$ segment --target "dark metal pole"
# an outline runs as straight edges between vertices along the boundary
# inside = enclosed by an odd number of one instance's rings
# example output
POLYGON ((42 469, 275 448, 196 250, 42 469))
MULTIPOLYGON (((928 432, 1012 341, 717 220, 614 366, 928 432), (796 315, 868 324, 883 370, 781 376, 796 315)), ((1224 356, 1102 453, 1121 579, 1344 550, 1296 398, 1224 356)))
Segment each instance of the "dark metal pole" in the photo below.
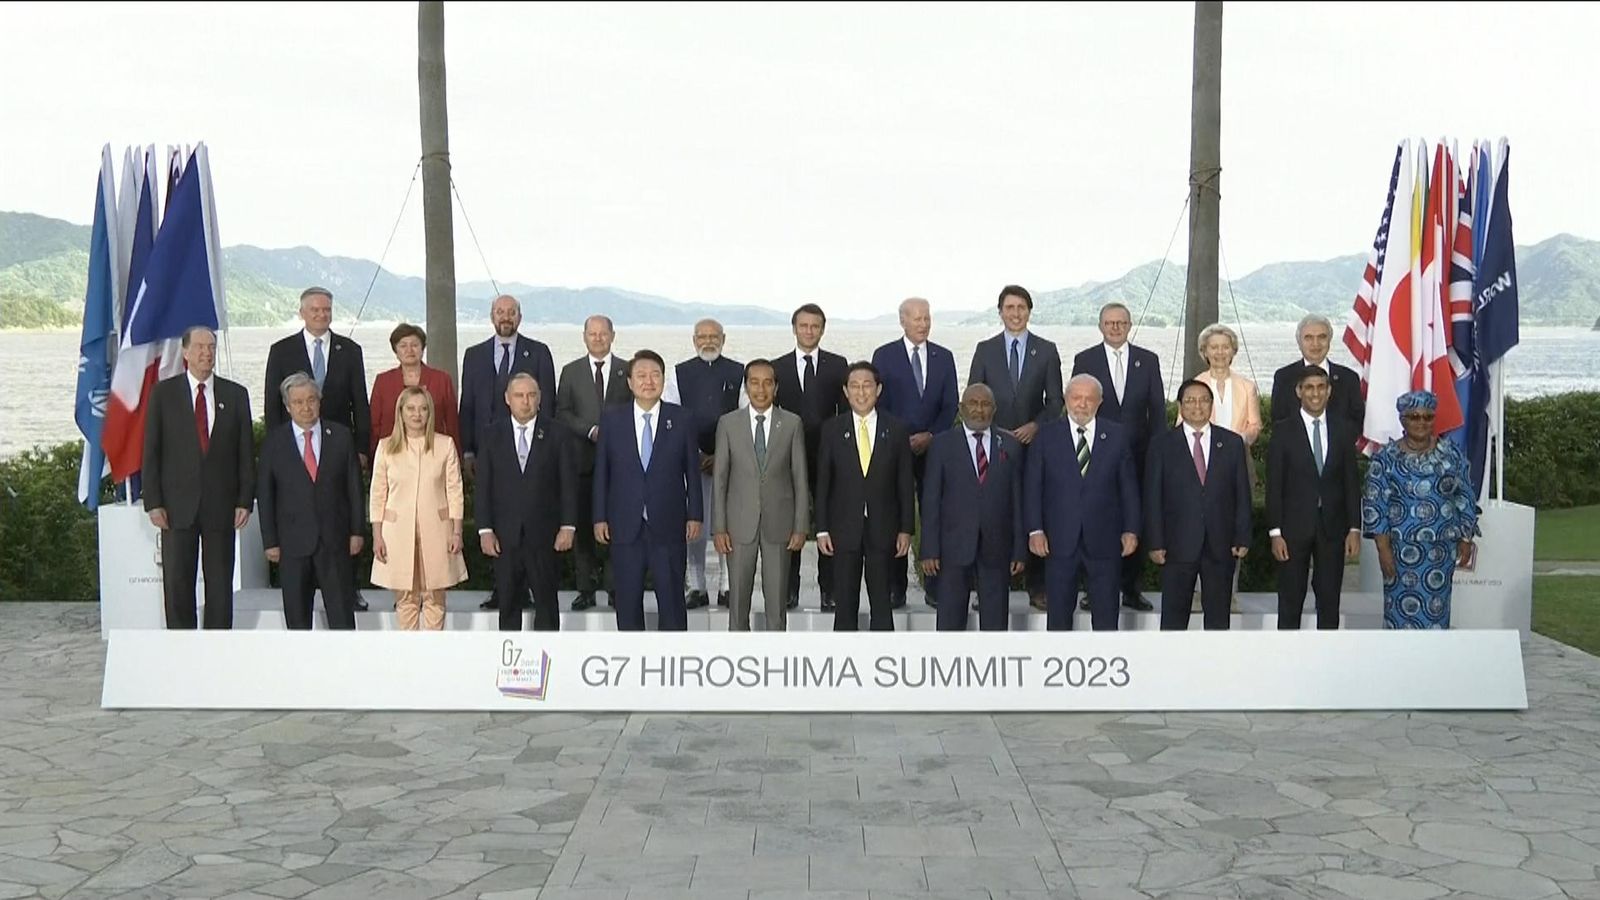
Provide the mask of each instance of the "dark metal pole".
POLYGON ((1220 181, 1220 106, 1223 3, 1219 0, 1198 0, 1195 5, 1192 94, 1189 229, 1183 376, 1190 377, 1206 368, 1196 344, 1201 329, 1218 321, 1218 276, 1220 181))
POLYGON ((444 3, 433 0, 419 2, 418 37, 418 60, 426 266, 426 326, 428 334, 427 362, 432 366, 447 371, 454 382, 457 378, 456 289, 453 237, 453 207, 451 198, 444 42, 444 3))

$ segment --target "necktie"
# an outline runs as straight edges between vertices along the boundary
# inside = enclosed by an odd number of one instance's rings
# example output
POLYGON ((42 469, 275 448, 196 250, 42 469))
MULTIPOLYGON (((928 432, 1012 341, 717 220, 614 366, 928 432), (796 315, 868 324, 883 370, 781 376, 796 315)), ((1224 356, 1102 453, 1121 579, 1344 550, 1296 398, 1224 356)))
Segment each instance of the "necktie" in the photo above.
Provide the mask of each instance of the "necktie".
POLYGON ((988 469, 988 459, 984 445, 984 432, 976 432, 972 435, 975 441, 977 478, 981 485, 985 482, 988 469))
POLYGON ((605 399, 605 388, 603 371, 604 361, 599 361, 594 363, 594 379, 596 398, 599 403, 603 408, 605 399))
POLYGON ((867 426, 867 419, 858 416, 858 437, 857 441, 859 461, 862 475, 867 476, 871 455, 870 435, 867 426))
POLYGON ((505 379, 509 376, 510 370, 510 360, 511 350, 509 344, 503 343, 501 345, 502 353, 497 372, 500 379, 505 379))
POLYGON ((304 438, 303 460, 309 476, 314 483, 317 477, 317 462, 312 442, 312 433, 308 430, 302 433, 304 438))
POLYGON ((518 428, 517 450, 519 459, 519 466, 525 470, 530 448, 527 435, 527 425, 519 423, 518 428))
POLYGON ((1011 381, 1015 385, 1020 382, 1021 361, 1020 358, 1020 339, 1014 337, 1011 343, 1009 359, 1011 381))
POLYGON ((1126 374, 1122 349, 1114 349, 1115 363, 1113 375, 1113 384, 1119 403, 1122 399, 1125 391, 1126 374))
POLYGON ((1320 418, 1314 418, 1313 423, 1313 433, 1312 437, 1314 460, 1319 473, 1323 472, 1325 458, 1320 418))
POLYGON ((326 374, 326 361, 323 349, 323 338, 315 338, 312 362, 312 375, 319 388, 324 385, 326 374))
POLYGON ((651 425, 652 413, 643 413, 644 428, 641 440, 640 457, 643 469, 648 470, 653 452, 653 435, 651 425))
POLYGON ((760 470, 764 472, 767 460, 767 442, 764 424, 766 416, 759 413, 755 418, 756 427, 754 444, 756 457, 760 470))
POLYGON ((815 366, 812 354, 805 354, 804 359, 804 371, 801 388, 803 394, 808 394, 813 380, 815 376, 815 366))
POLYGON ((1206 463, 1203 446, 1201 440, 1201 433, 1197 431, 1193 435, 1193 458, 1198 477, 1203 486, 1206 481, 1206 463))
POLYGON ((205 386, 202 382, 198 387, 195 402, 195 418, 200 449, 203 455, 208 452, 209 442, 209 412, 206 399, 205 386))
POLYGON ((1089 441, 1087 440, 1086 427, 1080 425, 1077 429, 1078 438, 1076 445, 1076 455, 1080 470, 1080 476, 1085 475, 1090 462, 1091 450, 1089 441))
POLYGON ((914 378, 919 396, 923 394, 925 390, 925 379, 923 366, 920 354, 920 347, 913 347, 912 355, 912 365, 914 378))

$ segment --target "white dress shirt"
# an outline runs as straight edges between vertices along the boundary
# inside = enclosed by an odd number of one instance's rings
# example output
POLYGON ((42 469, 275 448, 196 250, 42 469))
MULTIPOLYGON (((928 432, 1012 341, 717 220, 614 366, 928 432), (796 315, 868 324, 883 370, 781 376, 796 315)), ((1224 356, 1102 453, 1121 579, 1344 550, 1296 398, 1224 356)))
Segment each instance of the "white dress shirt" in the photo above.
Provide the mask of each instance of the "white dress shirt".
POLYGON ((918 350, 924 375, 924 384, 926 385, 928 377, 928 345, 926 341, 921 344, 913 343, 909 338, 903 337, 902 341, 908 360, 908 365, 912 365, 914 373, 913 351, 918 350))
POLYGON ((312 437, 313 454, 319 466, 321 462, 322 437, 320 419, 308 428, 303 428, 297 423, 292 423, 295 439, 295 446, 298 454, 303 457, 305 442, 305 434, 310 433, 312 437))
POLYGON ((1231 390, 1231 379, 1225 378, 1215 381, 1208 370, 1197 375, 1195 379, 1211 387, 1213 395, 1213 403, 1211 423, 1230 428, 1233 421, 1233 409, 1235 401, 1235 391, 1231 390))
POLYGON ((663 405, 658 401, 652 409, 646 410, 635 401, 633 408, 636 442, 636 446, 640 453, 641 461, 643 457, 643 445, 645 428, 650 428, 652 443, 652 456, 654 452, 654 445, 658 443, 663 405), (647 425, 644 417, 647 413, 651 417, 647 425))
MULTIPOLYGON (((306 349, 307 358, 314 366, 315 362, 315 342, 319 338, 310 334, 309 330, 301 329, 306 349)), ((325 366, 329 361, 332 348, 331 340, 332 336, 331 329, 320 336, 324 357, 325 366)))
POLYGON ((1119 348, 1113 348, 1107 343, 1102 343, 1107 361, 1107 371, 1112 383, 1102 386, 1107 393, 1115 392, 1120 404, 1122 398, 1122 392, 1126 386, 1126 379, 1131 369, 1131 343, 1126 342, 1119 348), (1117 357, 1120 352, 1123 370, 1124 382, 1120 389, 1115 385, 1117 366, 1117 357))
POLYGON ((1211 449, 1210 436, 1211 427, 1209 425, 1197 432, 1186 422, 1183 426, 1185 441, 1185 447, 1192 458, 1194 439, 1196 433, 1200 434, 1202 450, 1208 474, 1209 470, 1211 449))
MULTIPOLYGON (((977 471, 977 453, 976 448, 977 442, 974 438, 975 431, 963 422, 962 426, 965 432, 965 440, 967 453, 973 464, 975 474, 977 471)), ((995 456, 995 439, 992 423, 991 427, 983 432, 986 458, 991 466, 993 465, 995 456)))
POLYGON ((214 433, 216 418, 215 380, 214 375, 202 382, 196 379, 192 372, 186 372, 191 395, 190 406, 191 410, 194 408, 198 391, 198 386, 204 383, 207 408, 207 430, 208 436, 214 433))
MULTIPOLYGON (((805 388, 805 372, 806 368, 805 361, 808 352, 796 345, 794 356, 798 383, 805 388)), ((820 371, 820 360, 821 352, 820 345, 808 353, 812 360, 813 374, 814 379, 820 371)))
POLYGON ((772 443, 773 413, 776 408, 775 404, 764 410, 758 410, 753 406, 748 406, 750 427, 753 441, 755 441, 759 431, 764 428, 769 451, 772 443), (765 416, 764 422, 758 426, 755 417, 759 415, 765 416))

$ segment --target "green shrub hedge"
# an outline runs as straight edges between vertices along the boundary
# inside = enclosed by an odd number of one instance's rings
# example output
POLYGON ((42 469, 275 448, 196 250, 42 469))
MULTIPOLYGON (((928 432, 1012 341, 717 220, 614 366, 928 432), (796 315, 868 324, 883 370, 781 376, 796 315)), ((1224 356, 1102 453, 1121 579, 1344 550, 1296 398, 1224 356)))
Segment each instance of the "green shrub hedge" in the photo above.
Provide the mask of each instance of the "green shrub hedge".
MULTIPOLYGON (((96 520, 75 500, 81 440, 46 448, 36 448, 0 462, 0 600, 90 600, 98 597, 96 520)), ((1509 402, 1506 417, 1507 499, 1538 508, 1562 508, 1600 504, 1600 392, 1581 392, 1509 402)), ((1255 534, 1239 580, 1243 591, 1274 591, 1275 574, 1264 522, 1262 485, 1256 485, 1255 534)), ((470 576, 464 588, 487 590, 492 582, 490 561, 480 553, 472 521, 472 493, 469 481, 467 493, 466 557, 470 576)), ((1264 410, 1265 430, 1253 449, 1258 480, 1265 474, 1265 456, 1272 416, 1264 410)), ((371 562, 370 540, 358 564, 358 583, 366 585, 371 562)), ((562 583, 570 587, 572 565, 568 554, 562 583)), ((103 503, 111 500, 111 484, 103 485, 103 503)), ((368 587, 368 601, 386 602, 368 587)), ((1155 587, 1154 567, 1149 568, 1147 583, 1155 587)), ((258 446, 264 428, 258 421, 256 431, 258 446)), ((1176 421, 1175 408, 1169 406, 1169 421, 1176 421)))

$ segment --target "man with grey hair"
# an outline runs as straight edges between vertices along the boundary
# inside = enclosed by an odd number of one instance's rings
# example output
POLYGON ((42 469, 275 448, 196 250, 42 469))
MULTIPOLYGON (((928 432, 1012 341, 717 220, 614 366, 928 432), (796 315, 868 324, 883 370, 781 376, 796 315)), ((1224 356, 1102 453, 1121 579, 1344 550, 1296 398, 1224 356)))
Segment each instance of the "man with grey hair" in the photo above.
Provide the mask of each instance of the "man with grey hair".
MULTIPOLYGON (((692 416, 696 429, 700 477, 698 488, 702 494, 708 522, 713 514, 714 472, 717 427, 722 416, 739 408, 744 391, 744 365, 721 355, 725 340, 724 328, 716 319, 706 318, 695 323, 692 338, 696 354, 674 366, 677 397, 664 393, 663 399, 678 403, 692 416)), ((687 549, 687 584, 686 609, 693 609, 709 605, 706 555, 710 528, 703 529, 698 539, 689 543, 687 549)), ((728 606, 728 559, 720 552, 716 585, 718 606, 728 606)))
POLYGON ((1297 416, 1301 405, 1296 390, 1305 366, 1320 368, 1328 375, 1330 394, 1326 408, 1328 415, 1351 423, 1356 440, 1362 435, 1365 407, 1359 376, 1351 369, 1328 359, 1333 339, 1333 325, 1325 315, 1309 314, 1298 323, 1296 335, 1302 358, 1277 370, 1274 375, 1271 397, 1271 415, 1274 421, 1297 416))
POLYGON ((289 630, 311 630, 313 618, 315 585, 320 585, 329 630, 354 630, 353 561, 364 546, 364 508, 357 445, 348 427, 321 417, 321 392, 312 376, 296 371, 281 382, 278 394, 291 420, 266 431, 261 448, 257 487, 259 519, 267 560, 278 564, 285 623, 289 630))
POLYGON ((1031 553, 1046 560, 1047 629, 1071 630, 1080 571, 1085 577, 1093 630, 1117 630, 1120 618, 1117 601, 1122 561, 1135 553, 1140 525, 1139 487, 1126 429, 1121 424, 1100 415, 1104 393, 1098 378, 1080 373, 1069 380, 1066 395, 1066 418, 1042 426, 1027 461, 1023 493, 1023 517, 1031 553))
MULTIPOLYGON (((555 397, 557 382, 551 354, 547 344, 519 334, 523 311, 517 298, 502 293, 491 304, 490 317, 495 333, 486 340, 466 349, 459 378, 461 387, 459 414, 460 448, 467 473, 475 472, 476 449, 491 427, 511 416, 505 397, 511 375, 524 372, 532 375, 539 384, 542 396, 555 397)), ((483 609, 496 609, 503 600, 496 591, 479 606, 483 609)), ((524 598, 516 598, 513 602, 522 603, 524 598)))

